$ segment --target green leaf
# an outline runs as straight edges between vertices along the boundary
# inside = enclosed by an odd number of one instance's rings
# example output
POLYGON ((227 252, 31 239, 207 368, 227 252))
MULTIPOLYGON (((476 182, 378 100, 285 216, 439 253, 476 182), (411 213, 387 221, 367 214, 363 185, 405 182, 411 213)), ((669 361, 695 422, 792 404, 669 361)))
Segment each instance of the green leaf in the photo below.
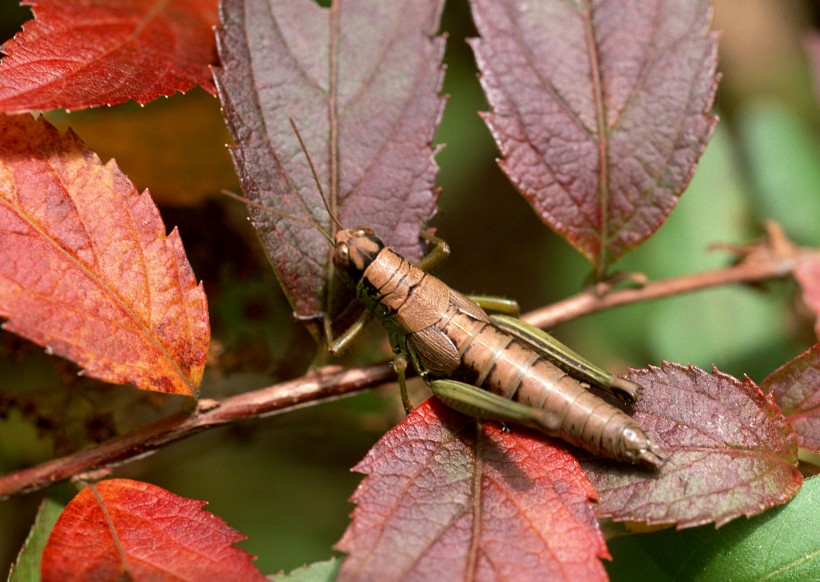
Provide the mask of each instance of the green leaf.
MULTIPOLYGON (((680 532, 670 530, 614 540, 609 544, 614 560, 609 570, 611 581, 639 579, 635 567, 639 557, 641 571, 663 572, 668 579, 706 582, 711 581, 765 580, 770 581, 803 581, 815 579, 820 571, 820 538, 817 527, 820 516, 820 478, 815 477, 806 481, 802 489, 792 501, 784 506, 748 520, 738 520, 718 530, 708 526, 680 532)), ((664 579, 654 575, 653 580, 664 579)))
POLYGON ((8 580, 10 582, 38 582, 40 578, 40 563, 43 549, 58 518, 63 509, 63 505, 50 499, 44 499, 39 508, 33 525, 25 542, 18 555, 17 562, 12 567, 8 580))
POLYGON ((341 563, 341 562, 335 559, 318 562, 295 569, 286 574, 276 574, 271 577, 271 582, 331 582, 336 579, 341 563))

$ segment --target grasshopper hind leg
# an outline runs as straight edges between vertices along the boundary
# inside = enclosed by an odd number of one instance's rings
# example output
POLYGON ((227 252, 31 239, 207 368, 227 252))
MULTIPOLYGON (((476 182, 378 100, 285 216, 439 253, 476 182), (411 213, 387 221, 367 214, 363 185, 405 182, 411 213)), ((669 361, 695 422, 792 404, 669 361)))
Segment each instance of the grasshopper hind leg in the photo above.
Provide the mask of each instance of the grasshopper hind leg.
POLYGON ((471 385, 452 380, 435 380, 430 384, 432 392, 449 407, 475 418, 492 420, 502 423, 502 430, 506 430, 506 424, 519 424, 533 428, 550 436, 561 438, 573 445, 582 447, 596 454, 603 454, 617 459, 634 463, 642 462, 655 467, 661 467, 667 460, 663 452, 638 425, 627 427, 618 433, 620 438, 609 446, 597 443, 585 441, 578 435, 574 436, 562 433, 562 424, 566 417, 549 410, 537 409, 509 400, 471 385))
POLYGON ((594 385, 608 392, 625 403, 630 404, 640 399, 643 389, 639 384, 612 374, 587 360, 544 331, 519 319, 503 315, 492 315, 491 320, 498 329, 510 334, 541 354, 566 373, 582 382, 594 385))
POLYGON ((561 419, 558 414, 549 411, 533 408, 507 399, 472 385, 453 380, 442 380, 430 382, 431 391, 450 408, 476 418, 492 420, 501 423, 504 427, 508 424, 517 424, 530 427, 552 436, 556 436, 560 427, 561 419))
POLYGON ((642 386, 634 382, 618 376, 610 375, 608 379, 608 385, 603 387, 621 400, 629 404, 636 402, 641 398, 643 390, 642 386))

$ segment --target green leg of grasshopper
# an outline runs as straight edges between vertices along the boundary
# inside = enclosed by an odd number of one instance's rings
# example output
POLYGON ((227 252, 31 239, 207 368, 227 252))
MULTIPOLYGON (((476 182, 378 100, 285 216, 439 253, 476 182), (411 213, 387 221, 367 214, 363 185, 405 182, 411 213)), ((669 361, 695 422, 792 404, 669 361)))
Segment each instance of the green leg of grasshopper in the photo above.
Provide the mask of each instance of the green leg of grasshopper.
POLYGON ((560 419, 557 414, 529 407, 468 384, 452 380, 436 380, 431 383, 431 391, 447 405, 451 408, 473 417, 493 420, 504 423, 510 423, 528 426, 551 435, 555 435, 560 427, 560 419))
POLYGON ((549 360, 572 377, 600 387, 623 401, 630 403, 639 399, 642 391, 641 386, 628 380, 610 374, 605 370, 590 362, 542 330, 519 319, 502 315, 494 315, 490 318, 498 328, 512 335, 545 356, 549 360))
POLYGON ((367 312, 363 312, 356 321, 337 338, 333 339, 330 320, 326 317, 324 322, 325 336, 328 340, 328 349, 331 354, 336 355, 344 351, 347 347, 358 334, 369 322, 372 316, 367 312))
POLYGON ((414 408, 409 398, 406 382, 406 372, 408 365, 408 359, 404 353, 398 353, 394 358, 392 364, 397 376, 400 389, 401 398, 406 414, 410 414, 414 408))
POLYGON ((520 309, 516 300, 490 296, 470 295, 468 297, 488 313, 493 313, 504 314, 509 316, 516 317, 520 314, 520 309))
POLYGON ((391 334, 390 339, 391 347, 396 355, 393 360, 393 366, 398 378, 402 403, 408 415, 413 411, 414 407, 410 401, 406 384, 406 371, 408 367, 412 365, 414 369, 418 371, 422 377, 425 377, 424 368, 414 350, 407 344, 405 336, 400 334, 391 334))
POLYGON ((421 237, 434 245, 431 251, 418 262, 419 267, 426 272, 428 272, 437 265, 449 256, 450 252, 449 246, 445 241, 434 235, 428 232, 422 232, 421 237))

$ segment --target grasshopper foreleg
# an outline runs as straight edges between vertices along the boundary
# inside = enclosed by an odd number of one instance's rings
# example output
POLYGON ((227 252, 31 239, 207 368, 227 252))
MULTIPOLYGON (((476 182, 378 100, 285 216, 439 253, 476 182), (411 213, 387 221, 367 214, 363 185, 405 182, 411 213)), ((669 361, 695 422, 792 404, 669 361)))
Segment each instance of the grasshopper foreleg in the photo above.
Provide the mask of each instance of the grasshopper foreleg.
POLYGON ((372 317, 370 313, 365 311, 358 317, 356 321, 337 338, 333 338, 330 319, 326 317, 324 323, 325 336, 328 343, 328 350, 332 355, 337 355, 346 349, 347 347, 364 327, 368 324, 372 317))
POLYGON ((401 398, 406 414, 410 414, 414 408, 409 398, 406 382, 406 372, 408 365, 408 361, 407 356, 401 352, 396 354, 392 362, 393 369, 396 373, 400 389, 401 398))
POLYGON ((425 231, 420 236, 432 244, 433 248, 417 263, 419 267, 426 272, 428 272, 448 257, 450 253, 450 247, 444 240, 430 233, 425 231))

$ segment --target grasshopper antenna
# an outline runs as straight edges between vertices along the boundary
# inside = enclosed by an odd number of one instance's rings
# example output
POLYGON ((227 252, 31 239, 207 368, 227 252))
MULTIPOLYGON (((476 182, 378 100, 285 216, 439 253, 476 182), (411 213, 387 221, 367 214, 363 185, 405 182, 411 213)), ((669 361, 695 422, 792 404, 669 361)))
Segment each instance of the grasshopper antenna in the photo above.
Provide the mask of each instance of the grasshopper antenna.
MULTIPOLYGON (((293 118, 289 116, 289 122, 294 132, 307 161, 324 206, 330 218, 340 230, 346 230, 337 218, 331 208, 323 189, 311 157, 293 118)), ((323 318, 324 335, 332 352, 333 340, 332 320, 328 315, 329 307, 323 318)), ((365 310, 363 317, 358 320, 362 322, 358 327, 362 327, 370 318, 365 310)), ((333 273, 333 262, 331 260, 328 273, 333 273)), ((328 305, 330 305, 330 295, 328 295, 328 305)), ((335 248, 335 240, 333 244, 335 248)))
POLYGON ((339 229, 344 230, 344 227, 336 217, 330 208, 327 198, 324 192, 319 179, 318 174, 304 142, 293 118, 289 116, 289 121, 309 165, 313 178, 321 197, 324 206, 329 216, 339 229))
POLYGON ((317 230, 329 241, 332 246, 336 246, 333 237, 317 224, 298 216, 285 213, 272 209, 252 201, 240 195, 226 189, 222 189, 221 193, 230 198, 239 201, 246 205, 274 215, 306 225, 317 230))

